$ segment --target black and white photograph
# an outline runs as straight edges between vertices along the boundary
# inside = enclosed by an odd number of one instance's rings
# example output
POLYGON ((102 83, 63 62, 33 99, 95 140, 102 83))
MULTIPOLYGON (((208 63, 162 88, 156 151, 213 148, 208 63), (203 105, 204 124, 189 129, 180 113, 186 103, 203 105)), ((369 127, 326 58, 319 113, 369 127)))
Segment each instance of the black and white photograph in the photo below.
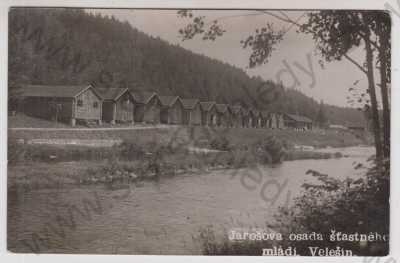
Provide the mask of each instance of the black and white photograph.
POLYGON ((320 257, 387 256, 389 252, 390 202, 392 19, 396 14, 387 10, 304 9, 228 9, 106 8, 18 6, 8 9, 7 186, 7 249, 9 253, 48 254, 259 256, 307 256, 320 257))

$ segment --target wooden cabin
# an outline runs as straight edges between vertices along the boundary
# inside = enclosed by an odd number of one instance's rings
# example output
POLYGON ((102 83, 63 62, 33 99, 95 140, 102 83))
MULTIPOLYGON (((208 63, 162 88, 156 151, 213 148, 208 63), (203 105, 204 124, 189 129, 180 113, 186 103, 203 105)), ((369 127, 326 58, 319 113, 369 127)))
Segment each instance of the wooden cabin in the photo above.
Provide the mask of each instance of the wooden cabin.
POLYGON ((257 127, 259 128, 263 128, 264 126, 264 113, 263 115, 262 111, 258 111, 257 118, 257 127))
POLYGON ((166 124, 182 124, 183 122, 183 105, 181 99, 177 96, 159 96, 160 101, 162 106, 160 116, 161 123, 166 124))
POLYGON ((205 126, 216 126, 217 124, 217 114, 215 105, 216 103, 212 101, 209 101, 205 102, 200 102, 201 109, 202 113, 202 125, 205 126))
POLYGON ((261 121, 261 126, 259 127, 264 128, 269 128, 269 115, 270 115, 268 111, 260 111, 261 121))
POLYGON ((252 127, 255 128, 261 128, 262 122, 262 116, 260 111, 256 109, 252 109, 251 111, 253 115, 252 122, 252 127))
POLYGON ((217 126, 227 127, 231 127, 231 115, 230 110, 227 104, 216 104, 217 120, 217 126))
POLYGON ((95 121, 99 124, 101 124, 102 114, 102 96, 90 85, 71 85, 66 86, 50 85, 26 85, 22 87, 23 109, 27 115, 59 121, 69 121, 73 127, 77 121, 95 121))
POLYGON ((312 130, 313 126, 313 124, 312 120, 307 117, 299 115, 291 114, 283 114, 284 124, 285 122, 285 127, 290 128, 297 130, 312 130))
POLYGON ((278 112, 274 112, 270 113, 270 128, 275 129, 283 129, 285 128, 284 117, 283 119, 283 114, 278 112))
POLYGON ((248 127, 253 128, 257 127, 256 126, 256 120, 257 110, 256 110, 252 108, 250 108, 248 112, 248 127))
POLYGON ((277 118, 278 114, 279 113, 271 112, 269 116, 269 128, 273 129, 277 129, 278 127, 278 122, 277 118))
POLYGON ((231 115, 232 126, 235 127, 243 127, 243 108, 239 105, 235 105, 233 106, 228 106, 230 107, 231 115))
POLYGON ((142 92, 132 92, 135 101, 134 116, 134 121, 137 122, 155 124, 159 124, 161 120, 161 111, 162 105, 160 100, 158 96, 155 92, 150 92, 144 91, 142 92))
POLYGON ((249 124, 250 124, 250 120, 249 109, 243 108, 242 109, 242 127, 246 127, 246 128, 250 127, 249 124))
POLYGON ((183 119, 182 123, 186 125, 201 125, 202 121, 202 112, 200 103, 198 99, 181 99, 183 106, 183 119))
POLYGON ((108 122, 112 124, 119 123, 134 123, 134 104, 135 104, 133 95, 130 93, 128 88, 95 88, 103 98, 102 109, 102 120, 108 122))

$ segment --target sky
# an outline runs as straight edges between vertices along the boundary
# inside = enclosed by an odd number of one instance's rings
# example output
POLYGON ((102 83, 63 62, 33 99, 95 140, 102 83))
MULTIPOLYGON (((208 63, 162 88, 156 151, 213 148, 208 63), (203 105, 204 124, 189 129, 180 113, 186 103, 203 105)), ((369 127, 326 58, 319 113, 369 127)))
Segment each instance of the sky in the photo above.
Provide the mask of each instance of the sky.
MULTIPOLYGON (((332 62, 328 63, 322 68, 318 62, 321 58, 315 51, 315 44, 310 35, 296 32, 296 26, 292 26, 271 16, 265 15, 253 10, 193 10, 194 15, 204 15, 206 22, 218 19, 220 24, 226 31, 223 36, 214 41, 204 41, 199 37, 189 40, 183 41, 179 36, 178 30, 186 25, 189 21, 177 16, 177 10, 102 9, 93 9, 87 11, 115 17, 116 19, 129 22, 132 26, 152 36, 161 38, 172 44, 178 44, 184 48, 230 64, 243 69, 251 76, 259 76, 266 80, 281 82, 288 88, 294 88, 305 94, 325 103, 340 106, 351 106, 346 98, 349 94, 348 89, 358 80, 357 87, 362 90, 367 88, 367 81, 365 75, 357 68, 346 60, 332 62), (288 31, 281 42, 277 46, 268 62, 264 65, 251 69, 247 68, 250 51, 242 48, 240 42, 254 32, 256 28, 261 27, 267 23, 272 23, 275 29, 288 31)), ((286 14, 294 20, 300 19, 300 23, 305 20, 304 11, 285 11, 286 14)), ((363 50, 353 49, 350 54, 352 58, 360 62, 363 62, 363 50)), ((278 15, 278 11, 273 11, 278 15)))

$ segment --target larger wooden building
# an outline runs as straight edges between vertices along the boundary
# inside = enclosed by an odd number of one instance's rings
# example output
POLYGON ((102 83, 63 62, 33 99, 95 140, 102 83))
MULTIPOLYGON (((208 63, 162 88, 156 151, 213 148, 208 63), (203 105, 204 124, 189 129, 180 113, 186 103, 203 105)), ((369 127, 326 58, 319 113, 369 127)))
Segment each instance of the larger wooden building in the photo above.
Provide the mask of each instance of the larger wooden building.
POLYGON ((287 128, 291 128, 297 130, 312 130, 313 126, 313 124, 312 120, 307 117, 294 114, 283 114, 283 118, 285 123, 285 125, 287 128))
POLYGON ((133 95, 130 93, 128 88, 98 88, 96 89, 103 98, 102 109, 102 120, 114 124, 117 122, 122 123, 134 123, 134 103, 135 103, 133 95))
POLYGON ((70 121, 71 125, 75 126, 77 120, 80 121, 95 121, 101 124, 102 114, 102 96, 90 85, 72 85, 68 86, 38 85, 26 85, 22 87, 23 107, 26 114, 29 115, 42 118, 65 121, 70 121))

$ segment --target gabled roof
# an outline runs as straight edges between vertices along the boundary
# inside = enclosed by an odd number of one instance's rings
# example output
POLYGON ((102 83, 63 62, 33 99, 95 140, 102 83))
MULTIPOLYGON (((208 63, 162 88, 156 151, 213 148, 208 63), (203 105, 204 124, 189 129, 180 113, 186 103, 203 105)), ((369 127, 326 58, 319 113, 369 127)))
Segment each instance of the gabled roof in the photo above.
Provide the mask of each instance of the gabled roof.
POLYGON ((251 108, 248 110, 249 114, 256 115, 257 115, 257 110, 253 109, 255 108, 251 108))
POLYGON ((205 102, 200 102, 200 104, 202 108, 202 110, 207 111, 211 110, 211 109, 216 103, 213 101, 209 101, 205 102))
POLYGON ((64 98, 74 98, 80 94, 88 89, 92 89, 95 94, 102 100, 102 96, 90 85, 22 85, 21 88, 22 92, 22 96, 27 97, 41 97, 64 98))
POLYGON ((170 106, 174 105, 177 100, 180 100, 179 96, 159 96, 160 101, 162 106, 170 106))
POLYGON ((255 116, 259 116, 260 115, 260 111, 256 109, 253 108, 252 111, 255 116))
POLYGON ((228 110, 228 105, 226 104, 216 104, 216 110, 220 113, 226 113, 228 110))
POLYGON ((183 105, 184 109, 194 109, 199 102, 199 100, 197 99, 181 99, 181 101, 183 105))
POLYGON ((121 96, 127 92, 129 92, 129 89, 127 88, 96 88, 96 89, 103 98, 105 100, 110 100, 117 101, 121 96))
POLYGON ((158 95, 154 92, 144 91, 131 91, 132 94, 135 100, 139 103, 146 104, 155 96, 157 96, 158 95))
POLYGON ((249 109, 242 107, 242 111, 243 115, 247 116, 249 113, 249 109))
POLYGON ((312 123, 312 120, 307 117, 299 115, 291 114, 284 114, 287 116, 291 119, 295 121, 300 122, 312 123))

